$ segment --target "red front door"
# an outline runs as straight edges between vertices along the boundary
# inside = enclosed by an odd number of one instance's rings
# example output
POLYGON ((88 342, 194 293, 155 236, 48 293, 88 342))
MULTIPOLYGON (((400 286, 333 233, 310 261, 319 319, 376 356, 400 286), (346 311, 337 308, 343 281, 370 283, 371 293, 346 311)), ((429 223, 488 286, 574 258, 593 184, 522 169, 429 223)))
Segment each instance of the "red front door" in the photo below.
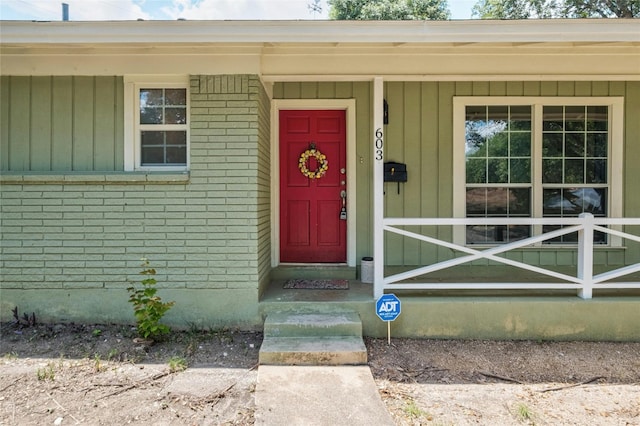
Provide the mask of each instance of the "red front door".
MULTIPOLYGON (((280 167, 280 262, 305 263, 346 263, 346 224, 345 215, 340 216, 343 203, 341 192, 346 190, 346 129, 345 110, 281 110, 279 117, 280 167), (312 146, 326 157, 328 168, 320 178, 310 178, 304 175, 299 167, 301 155, 312 146)), ((319 170, 319 165, 314 156, 304 163, 310 173, 319 170)))

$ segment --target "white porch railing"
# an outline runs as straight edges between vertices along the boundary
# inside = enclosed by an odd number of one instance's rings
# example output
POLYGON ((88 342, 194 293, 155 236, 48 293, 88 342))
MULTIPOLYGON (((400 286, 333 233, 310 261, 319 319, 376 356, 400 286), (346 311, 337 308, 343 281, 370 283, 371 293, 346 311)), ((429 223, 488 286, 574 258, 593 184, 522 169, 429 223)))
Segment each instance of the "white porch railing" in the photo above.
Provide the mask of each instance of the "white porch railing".
MULTIPOLYGON (((621 225, 640 225, 640 218, 597 218, 587 213, 577 218, 415 218, 383 218, 383 231, 385 231, 468 254, 385 277, 384 272, 376 274, 381 279, 376 279, 374 285, 377 298, 387 291, 410 289, 443 289, 499 289, 520 290, 543 289, 575 289, 580 297, 590 300, 594 289, 613 289, 640 288, 640 281, 622 282, 612 280, 640 271, 640 262, 595 275, 593 273, 594 243, 594 232, 598 231, 611 235, 610 239, 631 240, 640 243, 640 236, 617 230, 621 225), (459 226, 464 228, 469 225, 531 225, 534 231, 532 237, 483 249, 469 247, 402 229, 398 226, 459 226), (553 278, 552 282, 516 282, 518 277, 514 277, 514 282, 503 283, 467 282, 412 282, 408 283, 404 281, 455 266, 475 261, 481 259, 486 259, 519 268, 553 278), (578 231, 577 256, 577 266, 575 276, 557 272, 552 270, 499 256, 504 253, 529 246, 539 245, 544 241, 578 231), (542 233, 543 225, 560 225, 564 227, 547 233, 542 233)), ((381 268, 384 263, 384 258, 376 260, 376 268, 381 268)), ((553 250, 554 246, 539 246, 540 250, 553 250)), ((380 238, 383 242, 383 248, 376 253, 384 253, 384 237, 380 238)))

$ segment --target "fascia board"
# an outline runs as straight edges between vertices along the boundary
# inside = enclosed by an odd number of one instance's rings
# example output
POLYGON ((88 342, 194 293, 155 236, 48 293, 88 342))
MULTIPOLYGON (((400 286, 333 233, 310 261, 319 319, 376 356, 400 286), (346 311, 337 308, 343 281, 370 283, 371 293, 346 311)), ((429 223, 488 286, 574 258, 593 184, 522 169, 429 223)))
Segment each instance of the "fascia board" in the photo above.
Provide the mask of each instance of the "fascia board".
POLYGON ((470 20, 466 21, 244 21, 154 21, 46 22, 4 21, 0 22, 0 38, 3 45, 29 44, 42 44, 167 43, 173 44, 190 43, 292 43, 342 42, 355 43, 496 43, 583 42, 640 42, 640 19, 591 19, 587 20, 537 20, 503 21, 470 20))

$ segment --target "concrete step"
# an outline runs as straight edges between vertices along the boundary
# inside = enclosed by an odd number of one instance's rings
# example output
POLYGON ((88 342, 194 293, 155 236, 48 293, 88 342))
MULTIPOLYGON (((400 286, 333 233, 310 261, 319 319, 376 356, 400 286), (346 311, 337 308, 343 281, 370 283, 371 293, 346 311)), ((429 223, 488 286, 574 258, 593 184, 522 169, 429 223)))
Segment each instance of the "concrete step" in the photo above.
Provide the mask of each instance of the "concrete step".
POLYGON ((356 279, 356 268, 343 265, 308 265, 303 266, 293 265, 281 265, 271 270, 271 280, 303 279, 356 279))
POLYGON ((352 365, 365 364, 367 360, 367 353, 362 337, 362 323, 357 313, 352 311, 320 312, 316 311, 308 312, 276 312, 268 314, 265 320, 264 331, 264 338, 259 355, 259 364, 282 365, 352 365))
POLYGON ((296 337, 271 337, 264 338, 259 355, 259 364, 264 365, 361 365, 367 363, 367 353, 362 337, 350 336, 296 337))
POLYGON ((264 327, 264 337, 312 337, 345 336, 362 337, 362 323, 359 316, 356 312, 346 311, 347 312, 323 313, 310 312, 308 313, 286 313, 278 312, 269 314, 265 320, 264 327))

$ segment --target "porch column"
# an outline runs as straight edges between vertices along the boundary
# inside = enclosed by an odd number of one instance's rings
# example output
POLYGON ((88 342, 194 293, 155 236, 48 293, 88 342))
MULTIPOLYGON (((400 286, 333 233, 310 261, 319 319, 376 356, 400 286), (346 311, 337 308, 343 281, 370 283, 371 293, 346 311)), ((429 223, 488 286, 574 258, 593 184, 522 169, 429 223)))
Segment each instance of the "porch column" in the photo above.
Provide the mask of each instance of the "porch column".
POLYGON ((373 150, 373 176, 374 180, 373 187, 373 207, 374 263, 374 295, 376 299, 383 295, 384 290, 383 288, 384 270, 384 233, 383 229, 384 207, 383 165, 384 161, 384 135, 383 108, 384 96, 383 77, 375 77, 373 81, 373 150))

